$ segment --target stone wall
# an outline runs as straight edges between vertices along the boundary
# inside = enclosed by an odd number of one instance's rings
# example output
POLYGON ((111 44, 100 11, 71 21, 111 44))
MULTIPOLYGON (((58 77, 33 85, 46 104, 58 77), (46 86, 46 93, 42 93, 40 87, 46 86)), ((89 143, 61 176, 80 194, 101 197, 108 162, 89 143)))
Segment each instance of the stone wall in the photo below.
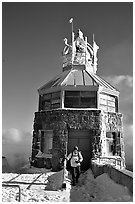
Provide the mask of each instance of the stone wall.
POLYGON ((52 165, 54 170, 59 169, 60 167, 60 160, 64 157, 66 150, 66 142, 68 142, 68 133, 69 129, 82 130, 92 130, 92 156, 94 159, 97 155, 98 156, 102 155, 103 146, 104 144, 103 140, 106 133, 106 128, 107 130, 108 126, 114 129, 114 131, 120 130, 121 126, 121 115, 120 115, 116 113, 115 114, 111 113, 106 116, 104 113, 99 110, 52 110, 48 111, 40 112, 35 112, 34 127, 33 135, 32 156, 34 158, 38 149, 39 149, 39 130, 53 130, 53 140, 52 161, 52 165), (113 122, 111 121, 115 121, 115 123, 113 122))
POLYGON ((125 152, 124 143, 123 126, 123 117, 121 113, 114 113, 108 112, 106 113, 102 111, 101 115, 102 127, 101 137, 102 141, 102 156, 107 156, 106 153, 106 132, 115 132, 117 134, 117 138, 118 140, 118 135, 120 140, 119 142, 117 139, 116 143, 116 154, 122 157, 122 158, 125 163, 125 152))

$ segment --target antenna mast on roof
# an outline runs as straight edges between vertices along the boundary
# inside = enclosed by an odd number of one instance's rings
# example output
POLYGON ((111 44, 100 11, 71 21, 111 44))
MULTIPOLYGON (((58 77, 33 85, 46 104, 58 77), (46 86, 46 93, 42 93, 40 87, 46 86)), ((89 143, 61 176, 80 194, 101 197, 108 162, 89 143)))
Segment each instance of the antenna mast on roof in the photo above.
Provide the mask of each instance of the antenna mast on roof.
POLYGON ((74 54, 74 44, 73 46, 74 38, 73 25, 73 18, 70 18, 69 22, 71 25, 71 39, 72 53, 72 68, 73 68, 74 54))
POLYGON ((72 38, 72 45, 73 43, 73 18, 70 18, 69 23, 71 24, 71 28, 72 38))

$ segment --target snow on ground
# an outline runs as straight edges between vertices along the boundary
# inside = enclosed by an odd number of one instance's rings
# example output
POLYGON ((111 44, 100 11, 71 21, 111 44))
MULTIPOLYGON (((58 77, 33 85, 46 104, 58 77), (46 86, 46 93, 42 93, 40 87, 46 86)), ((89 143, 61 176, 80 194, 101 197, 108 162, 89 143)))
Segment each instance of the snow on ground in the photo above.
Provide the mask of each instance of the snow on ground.
MULTIPOLYGON (((63 171, 55 172, 51 172, 51 170, 43 169, 33 167, 31 168, 25 168, 25 174, 4 173, 2 175, 3 179, 3 183, 9 184, 10 185, 12 184, 19 185, 21 189, 21 202, 68 202, 69 200, 69 192, 65 190, 61 189, 62 184, 63 180, 62 181, 63 175, 63 171)), ((3 187, 2 190, 2 201, 5 202, 17 202, 18 200, 19 192, 18 194, 19 190, 16 186, 16 188, 10 187, 3 187)))
MULTIPOLYGON (((56 172, 52 172, 51 170, 35 168, 36 167, 29 168, 25 168, 25 173, 20 174, 6 173, 2 174, 4 183, 8 182, 10 184, 18 184, 21 189, 21 201, 24 202, 112 202, 110 201, 119 202, 128 202, 133 201, 132 197, 129 193, 127 188, 118 184, 111 180, 107 174, 103 174, 99 176, 95 179, 90 169, 80 175, 79 182, 75 187, 71 187, 69 183, 70 183, 71 175, 69 175, 69 179, 67 179, 69 185, 67 190, 62 190, 61 188, 63 175, 63 171, 56 172)), ((18 188, 4 187, 2 189, 2 201, 5 202, 18 201, 18 188)))
MULTIPOLYGON (((28 190, 25 188, 21 187, 21 202, 64 202, 68 201, 66 197, 67 197, 65 193, 62 191, 47 191, 39 189, 28 190)), ((16 202, 18 199, 18 188, 14 189, 16 188, 8 187, 10 188, 3 188, 2 195, 2 202, 16 202)))
POLYGON ((112 180, 111 180, 107 174, 103 174, 99 176, 95 179, 90 169, 89 170, 80 176, 79 184, 71 189, 70 196, 70 201, 75 202, 128 202, 133 201, 133 198, 129 193, 127 188, 121 185, 117 184, 112 180))

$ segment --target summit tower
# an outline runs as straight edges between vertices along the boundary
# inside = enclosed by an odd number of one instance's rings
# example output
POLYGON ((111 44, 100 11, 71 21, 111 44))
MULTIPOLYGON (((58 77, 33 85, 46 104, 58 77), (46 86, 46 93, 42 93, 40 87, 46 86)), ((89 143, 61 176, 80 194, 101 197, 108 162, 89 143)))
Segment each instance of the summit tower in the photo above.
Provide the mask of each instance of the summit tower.
MULTIPOLYGON (((94 34, 92 45, 88 42, 88 38, 83 36, 83 32, 79 29, 76 35, 73 31, 73 24, 72 26, 72 41, 70 45, 67 38, 64 39, 64 47, 62 53, 62 72, 40 88, 38 89, 39 99, 39 105, 38 110, 35 114, 33 130, 32 153, 32 159, 37 161, 36 165, 51 166, 54 171, 59 170, 62 166, 62 162, 64 155, 72 151, 73 147, 77 145, 81 151, 84 158, 82 164, 82 168, 85 170, 91 167, 93 161, 107 162, 112 165, 117 166, 117 165, 121 168, 125 168, 125 164, 124 141, 123 136, 122 115, 119 111, 119 96, 120 92, 106 81, 97 75, 98 63, 98 59, 97 54, 99 47, 95 41, 94 34)), ((71 22, 73 23, 73 18, 71 22)))

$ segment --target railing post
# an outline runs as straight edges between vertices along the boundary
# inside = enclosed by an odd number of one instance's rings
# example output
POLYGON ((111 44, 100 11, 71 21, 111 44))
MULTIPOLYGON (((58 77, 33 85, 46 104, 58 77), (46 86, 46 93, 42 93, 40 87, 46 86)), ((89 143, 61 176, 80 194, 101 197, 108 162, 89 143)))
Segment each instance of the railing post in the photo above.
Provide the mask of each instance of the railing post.
POLYGON ((4 184, 3 182, 2 186, 5 187, 10 187, 17 188, 15 187, 19 188, 19 200, 18 200, 20 203, 21 199, 21 190, 19 185, 10 185, 12 184, 8 185, 10 184, 4 184))

